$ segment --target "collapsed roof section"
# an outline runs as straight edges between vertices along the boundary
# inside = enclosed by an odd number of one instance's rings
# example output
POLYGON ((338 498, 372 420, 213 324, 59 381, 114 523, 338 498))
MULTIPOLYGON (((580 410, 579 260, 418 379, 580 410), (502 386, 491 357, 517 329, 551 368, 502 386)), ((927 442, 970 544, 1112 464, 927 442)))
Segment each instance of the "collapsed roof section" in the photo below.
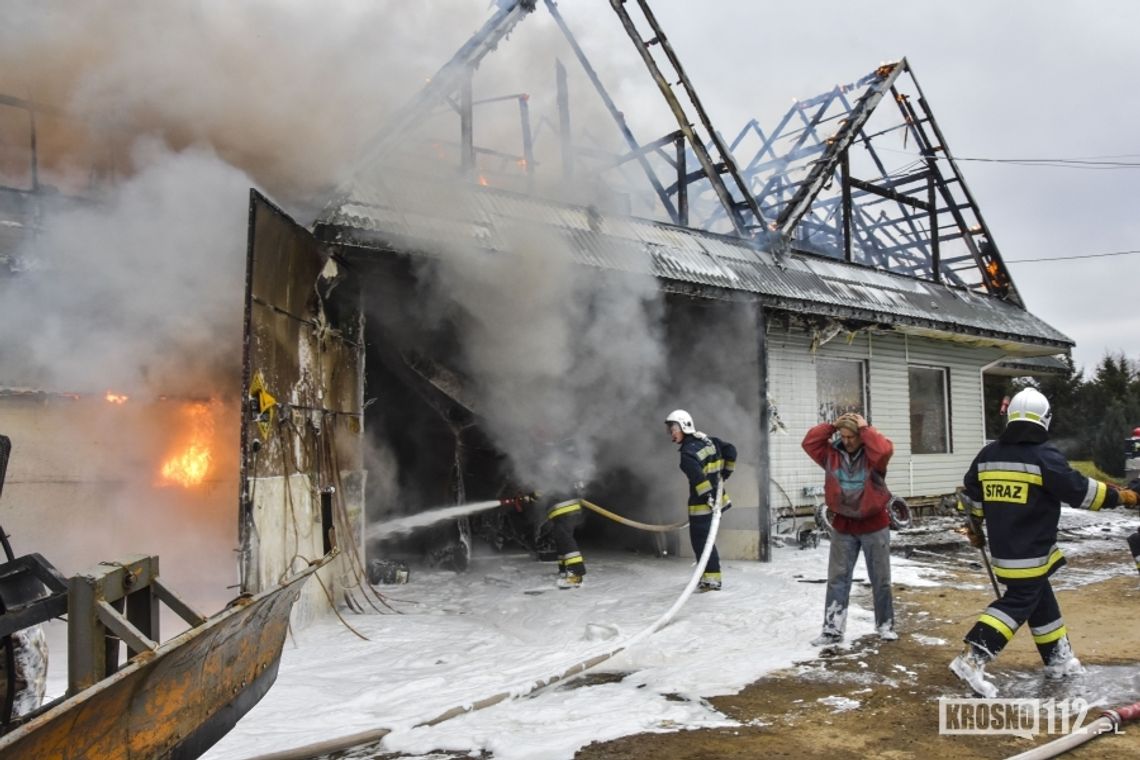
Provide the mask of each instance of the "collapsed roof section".
MULTIPOLYGON (((793 238, 801 250, 990 295, 1024 306, 978 207, 955 162, 906 58, 896 63, 885 64, 855 82, 837 86, 808 100, 798 100, 768 132, 753 119, 736 136, 730 146, 742 164, 741 171, 774 231, 793 238)), ((708 207, 699 225, 710 229, 723 214, 718 208, 708 207)))
POLYGON ((437 183, 417 177, 389 174, 364 188, 358 184, 351 197, 316 226, 316 235, 329 242, 389 250, 430 254, 443 250, 509 251, 511 230, 536 225, 563 237, 580 264, 607 270, 641 273, 659 278, 665 290, 715 298, 756 298, 767 307, 834 320, 851 330, 863 327, 891 329, 912 334, 1000 347, 1012 355, 1052 355, 1073 345, 1070 339, 1014 303, 971 291, 805 253, 796 248, 778 254, 758 247, 748 239, 630 217, 604 215, 592 207, 573 206, 480 186, 437 183))
MULTIPOLYGON (((796 268, 796 262, 783 260, 788 250, 990 298, 1024 309, 1024 305, 980 211, 959 170, 907 59, 884 64, 856 81, 798 102, 769 130, 753 119, 728 143, 713 126, 673 48, 645 0, 610 2, 677 121, 678 130, 650 142, 638 142, 552 0, 544 3, 616 123, 629 151, 605 157, 596 149, 574 150, 568 134, 561 134, 565 179, 586 156, 594 158, 594 175, 629 185, 629 170, 639 166, 647 182, 637 184, 649 202, 677 226, 732 234, 748 242, 738 248, 753 252, 756 271, 775 278, 796 268)), ((476 154, 471 119, 471 79, 479 62, 535 7, 536 1, 500 0, 497 12, 387 126, 367 152, 358 172, 323 213, 318 224, 338 226, 380 193, 371 183, 383 170, 385 155, 423 114, 443 101, 458 113, 462 163, 458 176, 474 183, 476 154)), ((533 149, 525 96, 519 96, 523 126, 523 165, 532 191, 533 149)), ((570 124, 563 71, 559 62, 559 105, 564 133, 570 124)), ((810 302, 820 291, 807 287, 795 300, 810 302)), ((856 281, 876 278, 862 272, 843 276, 856 281)), ((756 292, 781 292, 775 280, 756 292)), ((1058 349, 1072 344, 1058 334, 1058 349)))

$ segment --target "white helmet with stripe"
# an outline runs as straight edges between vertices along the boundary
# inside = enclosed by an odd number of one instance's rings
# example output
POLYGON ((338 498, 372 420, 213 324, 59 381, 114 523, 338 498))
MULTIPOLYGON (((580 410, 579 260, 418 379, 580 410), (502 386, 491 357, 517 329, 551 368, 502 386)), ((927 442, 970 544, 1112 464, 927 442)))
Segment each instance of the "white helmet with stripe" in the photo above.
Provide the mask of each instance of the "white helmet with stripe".
POLYGON ((1051 415, 1050 404, 1044 395, 1034 388, 1025 388, 1019 392, 1012 398, 1007 409, 1007 421, 1011 423, 1017 421, 1025 421, 1037 424, 1048 430, 1051 422, 1051 415))
POLYGON ((691 416, 686 410, 678 409, 670 413, 665 419, 666 424, 676 423, 684 434, 695 434, 695 425, 691 416))

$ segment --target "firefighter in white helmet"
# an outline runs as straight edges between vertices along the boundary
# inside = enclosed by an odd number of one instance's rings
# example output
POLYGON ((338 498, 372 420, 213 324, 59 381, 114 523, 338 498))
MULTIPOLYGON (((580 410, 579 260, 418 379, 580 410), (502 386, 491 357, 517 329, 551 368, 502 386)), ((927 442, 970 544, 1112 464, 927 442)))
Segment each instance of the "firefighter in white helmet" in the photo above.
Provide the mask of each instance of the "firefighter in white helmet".
MULTIPOLYGON (((733 444, 697 431, 691 416, 686 410, 676 409, 665 418, 666 427, 673 442, 679 444, 680 468, 689 481, 688 506, 690 539, 695 556, 700 557, 704 551, 711 527, 714 504, 719 484, 730 477, 735 467, 737 451, 733 444)), ((699 591, 721 590, 722 577, 718 553, 714 545, 698 587, 699 591)), ((721 486, 721 511, 732 507, 727 493, 721 486)))
POLYGON ((974 546, 985 547, 982 522, 988 535, 994 574, 1005 587, 1003 595, 989 606, 965 636, 965 650, 949 665, 951 670, 981 696, 992 699, 998 691, 984 672, 985 665, 999 654, 1023 624, 1028 623, 1048 678, 1063 678, 1082 669, 1079 661, 1074 655, 1049 577, 1066 563, 1056 541, 1061 502, 1083 509, 1095 510, 1137 505, 1137 493, 1130 489, 1118 490, 1073 470, 1059 451, 1047 439, 1052 415, 1048 399, 1034 388, 1027 388, 1014 395, 1007 408, 1007 425, 998 439, 985 446, 975 458, 964 477, 964 494, 969 501, 958 508, 970 510, 969 536, 974 546))

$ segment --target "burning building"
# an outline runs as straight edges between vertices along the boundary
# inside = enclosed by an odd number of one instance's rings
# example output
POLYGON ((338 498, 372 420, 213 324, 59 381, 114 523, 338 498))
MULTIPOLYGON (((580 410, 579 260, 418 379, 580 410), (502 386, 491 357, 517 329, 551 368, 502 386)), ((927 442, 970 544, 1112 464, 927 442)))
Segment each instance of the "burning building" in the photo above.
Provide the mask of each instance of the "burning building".
MULTIPOLYGON (((765 559, 783 518, 817 502, 818 472, 798 449, 802 430, 841 411, 861 411, 897 444, 888 485, 910 501, 948 494, 985 437, 983 376, 1009 361, 1063 353, 1072 341, 1028 312, 906 59, 794 104, 774 125, 747 124, 731 141, 720 136, 646 3, 613 6, 677 123, 659 138, 640 141, 553 2, 500 2, 478 32, 359 151, 350 177, 335 176, 330 201, 299 203, 296 184, 256 182, 234 169, 181 209, 182 220, 225 218, 215 237, 194 240, 179 259, 190 263, 150 278, 165 301, 179 296, 158 286, 172 279, 212 301, 189 312, 217 316, 194 342, 165 309, 134 314, 179 348, 188 375, 132 358, 120 382, 80 393, 84 420, 136 413, 160 430, 131 462, 162 495, 203 493, 192 478, 219 478, 222 536, 211 554, 224 566, 235 543, 241 590, 264 589, 292 567, 339 544, 345 556, 322 575, 335 600, 361 605, 365 557, 455 551, 465 557, 480 533, 528 532, 533 526, 485 525, 503 517, 468 518, 398 543, 380 539, 374 527, 399 516, 562 486, 544 442, 573 440, 593 500, 648 523, 674 522, 682 508, 681 480, 660 423, 669 408, 688 407, 700 428, 734 441, 742 453, 720 542, 729 557, 765 559), (531 13, 543 12, 600 102, 594 124, 613 118, 618 149, 575 132, 566 65, 554 65, 555 97, 516 92, 476 99, 472 81, 497 47, 525 34, 531 13), (514 145, 483 145, 476 115, 489 103, 508 104, 514 145), (244 240, 247 257, 228 255, 201 266, 200 251, 238 249, 244 240), (886 142, 908 156, 888 167, 879 150, 886 142), (450 120, 443 134, 427 133, 442 108, 450 120), (122 405, 106 399, 106 387, 129 397, 122 405)), ((7 405, 48 403, 61 428, 69 417, 70 390, 35 378, 7 381, 7 405)), ((588 546, 655 552, 686 551, 685 541, 662 546, 629 529, 595 521, 584 529, 588 546)), ((188 151, 178 155, 186 171, 219 157, 188 151)), ((326 604, 321 587, 313 585, 303 616, 326 604)), ((26 204, 37 194, 21 191, 4 197, 26 204)), ((106 450, 106 438, 92 438, 91 451, 106 450)), ((32 428, 43 407, 22 418, 32 428)), ((95 283, 99 272, 75 266, 95 283)))

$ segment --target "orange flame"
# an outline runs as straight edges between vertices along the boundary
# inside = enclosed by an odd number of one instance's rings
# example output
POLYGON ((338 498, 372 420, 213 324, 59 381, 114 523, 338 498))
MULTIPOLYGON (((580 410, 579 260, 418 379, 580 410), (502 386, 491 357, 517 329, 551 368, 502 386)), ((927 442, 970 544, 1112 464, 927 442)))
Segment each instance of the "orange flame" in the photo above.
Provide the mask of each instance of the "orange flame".
POLYGON ((167 485, 180 485, 186 489, 202 484, 210 470, 212 459, 210 448, 210 441, 213 436, 214 423, 209 403, 190 404, 183 413, 190 418, 190 432, 180 450, 168 457, 161 467, 160 473, 163 483, 167 485))
POLYGON ((484 176, 480 175, 478 177, 478 184, 482 186, 488 186, 489 184, 487 180, 484 176))
POLYGON ((105 398, 107 402, 115 404, 124 404, 129 398, 127 395, 114 393, 111 391, 107 391, 105 398))

